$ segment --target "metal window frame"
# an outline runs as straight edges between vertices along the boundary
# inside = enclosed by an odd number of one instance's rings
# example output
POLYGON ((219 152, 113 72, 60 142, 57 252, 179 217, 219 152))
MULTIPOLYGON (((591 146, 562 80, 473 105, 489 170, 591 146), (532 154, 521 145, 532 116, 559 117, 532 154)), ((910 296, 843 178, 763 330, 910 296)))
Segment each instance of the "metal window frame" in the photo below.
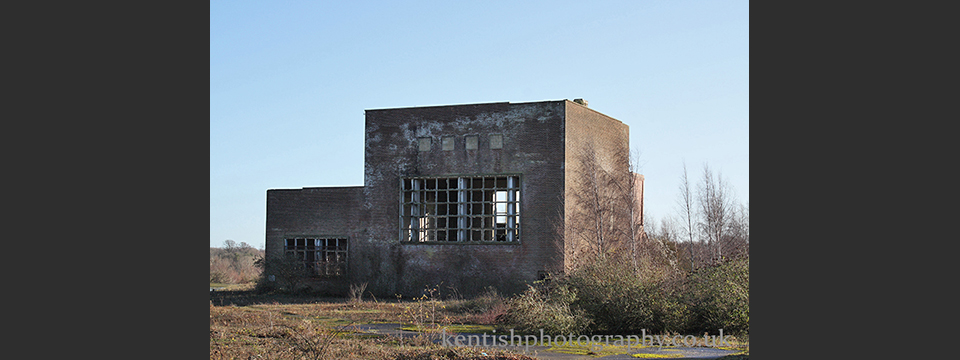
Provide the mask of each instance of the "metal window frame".
POLYGON ((512 173, 500 174, 472 174, 437 176, 423 176, 401 177, 398 184, 399 198, 398 241, 403 244, 474 244, 519 245, 522 238, 522 229, 520 218, 522 203, 522 174, 512 173), (497 203, 507 203, 507 214, 498 214, 496 210, 497 203), (506 201, 497 201, 496 196, 497 191, 507 191, 508 197, 506 201), (500 216, 506 216, 508 222, 498 229, 496 219, 500 216), (423 214, 426 209, 432 207, 434 214, 423 214), (500 230, 504 232, 505 240, 498 240, 500 230), (497 186, 498 180, 506 180, 505 186, 497 186), (429 225, 441 223, 441 219, 445 226, 439 227, 429 225), (440 193, 445 193, 445 201, 440 201, 440 193), (481 196, 479 200, 473 198, 478 191, 481 196), (423 197, 428 197, 432 193, 433 199, 429 201, 423 197), (456 227, 450 227, 453 219, 456 223, 456 227), (451 209, 456 206, 455 215, 451 209), (486 200, 488 192, 491 200, 486 200), (480 209, 480 213, 475 213, 475 209, 480 209), (451 186, 455 180, 456 188, 451 186), (478 220, 480 226, 474 226, 478 220), (451 198, 455 192, 456 199, 451 198), (445 185, 441 188, 441 180, 445 185), (480 180, 479 186, 474 185, 480 180), (457 238, 452 239, 451 233, 457 238), (428 180, 435 180, 432 184, 428 180))
POLYGON ((346 277, 349 265, 350 240, 348 236, 342 236, 334 235, 330 236, 320 235, 312 235, 292 234, 283 236, 283 250, 285 256, 292 253, 297 255, 301 259, 305 266, 310 266, 313 270, 312 275, 316 277, 329 278, 337 278, 346 277), (318 256, 322 251, 325 257, 332 252, 337 257, 342 253, 342 261, 328 262, 330 261, 321 261, 318 256), (339 274, 329 274, 329 269, 331 264, 337 267, 342 267, 342 272, 339 274), (307 251, 314 252, 314 258, 312 262, 308 261, 307 251), (333 240, 337 241, 337 245, 330 249, 328 240, 333 240), (287 242, 293 240, 293 248, 291 249, 287 242), (297 245, 297 240, 303 240, 303 246, 297 245), (343 248, 340 250, 340 241, 343 241, 343 248), (313 245, 308 245, 308 240, 312 240, 313 245), (324 241, 325 245, 319 245, 320 240, 324 241), (321 264, 324 270, 321 272, 321 264))

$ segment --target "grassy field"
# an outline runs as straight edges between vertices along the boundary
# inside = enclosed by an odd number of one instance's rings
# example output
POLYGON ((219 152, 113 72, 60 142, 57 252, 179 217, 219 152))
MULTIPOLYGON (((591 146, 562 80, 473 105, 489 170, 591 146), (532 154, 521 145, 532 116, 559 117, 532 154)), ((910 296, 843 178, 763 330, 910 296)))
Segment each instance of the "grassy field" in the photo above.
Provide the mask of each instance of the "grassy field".
MULTIPOLYGON (((472 300, 450 301, 436 301, 425 299, 405 301, 349 301, 345 299, 279 295, 259 295, 250 291, 225 289, 211 293, 210 314, 210 359, 499 359, 530 360, 535 358, 498 349, 481 349, 466 347, 446 347, 433 343, 431 331, 445 329, 449 332, 491 328, 457 324, 475 324, 484 314, 473 311, 477 301, 472 300), (351 324, 402 323, 410 330, 422 330, 421 335, 405 337, 390 334, 373 335, 349 329, 351 324)), ((231 289, 248 289, 242 285, 231 289)))
MULTIPOLYGON (((467 300, 401 299, 351 301, 347 299, 271 294, 257 294, 251 290, 252 284, 240 285, 210 284, 224 289, 211 292, 210 309, 210 359, 494 359, 506 359, 527 360, 536 358, 496 348, 448 347, 433 343, 442 328, 447 334, 463 332, 483 332, 495 329, 496 317, 504 311, 503 299, 493 295, 467 300), (351 325, 379 323, 403 324, 403 330, 420 332, 415 336, 398 336, 394 334, 372 334, 351 329, 351 325)), ((554 351, 594 356, 609 355, 613 352, 590 353, 585 349, 565 348, 554 351)), ((745 355, 729 358, 746 359, 745 355)))

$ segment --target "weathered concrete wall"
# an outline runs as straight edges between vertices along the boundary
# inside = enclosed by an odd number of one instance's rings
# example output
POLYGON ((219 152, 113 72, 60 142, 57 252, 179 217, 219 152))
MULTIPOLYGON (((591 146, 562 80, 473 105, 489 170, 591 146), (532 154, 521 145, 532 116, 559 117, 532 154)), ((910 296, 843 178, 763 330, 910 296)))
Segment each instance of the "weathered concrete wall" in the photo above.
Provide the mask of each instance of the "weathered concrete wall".
POLYGON ((562 217, 562 194, 564 187, 564 101, 516 104, 500 103, 374 110, 366 110, 365 195, 364 209, 372 220, 366 239, 380 256, 369 260, 370 289, 379 293, 417 295, 427 286, 453 287, 465 294, 477 293, 488 285, 498 286, 504 293, 523 290, 523 284, 537 280, 537 273, 563 261, 557 247, 558 232, 554 229, 562 217), (489 243, 412 244, 399 242, 399 185, 401 177, 424 176, 489 175, 491 174, 519 174, 521 178, 521 234, 519 244, 489 243), (479 142, 476 150, 465 149, 465 137, 469 135, 478 135, 479 142), (503 149, 490 149, 490 135, 502 135, 503 149), (418 139, 422 137, 430 137, 432 145, 429 151, 419 152, 418 139), (442 141, 443 136, 453 136, 453 150, 443 150, 442 141))

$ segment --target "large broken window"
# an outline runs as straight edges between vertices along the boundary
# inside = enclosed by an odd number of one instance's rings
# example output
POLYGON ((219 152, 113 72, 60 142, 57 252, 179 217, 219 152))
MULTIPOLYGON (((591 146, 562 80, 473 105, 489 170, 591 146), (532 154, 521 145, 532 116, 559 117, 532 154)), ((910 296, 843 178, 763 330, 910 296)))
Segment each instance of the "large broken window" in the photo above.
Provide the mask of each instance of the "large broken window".
POLYGON ((295 259, 302 261, 308 272, 317 276, 326 277, 338 277, 346 274, 347 264, 347 247, 348 243, 346 238, 316 238, 304 237, 302 238, 289 238, 285 239, 285 251, 286 255, 295 259))
POLYGON ((401 241, 412 242, 464 242, 475 241, 498 242, 519 242, 520 176, 495 176, 405 178, 401 180, 401 206, 400 223, 401 241))

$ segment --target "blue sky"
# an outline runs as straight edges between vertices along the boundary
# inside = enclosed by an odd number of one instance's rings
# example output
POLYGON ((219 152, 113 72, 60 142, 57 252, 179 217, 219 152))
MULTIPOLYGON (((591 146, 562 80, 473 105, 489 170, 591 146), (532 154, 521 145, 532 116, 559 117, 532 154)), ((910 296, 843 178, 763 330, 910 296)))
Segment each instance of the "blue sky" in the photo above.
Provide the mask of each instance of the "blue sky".
POLYGON ((739 203, 749 204, 749 2, 741 1, 233 1, 214 0, 210 5, 210 245, 220 247, 228 239, 258 247, 264 246, 266 189, 363 185, 364 109, 497 102, 523 102, 585 98, 591 108, 629 124, 631 148, 640 152, 640 166, 646 180, 645 210, 656 219, 675 214, 679 181, 685 161, 691 179, 698 179, 705 163, 732 186, 739 203))

